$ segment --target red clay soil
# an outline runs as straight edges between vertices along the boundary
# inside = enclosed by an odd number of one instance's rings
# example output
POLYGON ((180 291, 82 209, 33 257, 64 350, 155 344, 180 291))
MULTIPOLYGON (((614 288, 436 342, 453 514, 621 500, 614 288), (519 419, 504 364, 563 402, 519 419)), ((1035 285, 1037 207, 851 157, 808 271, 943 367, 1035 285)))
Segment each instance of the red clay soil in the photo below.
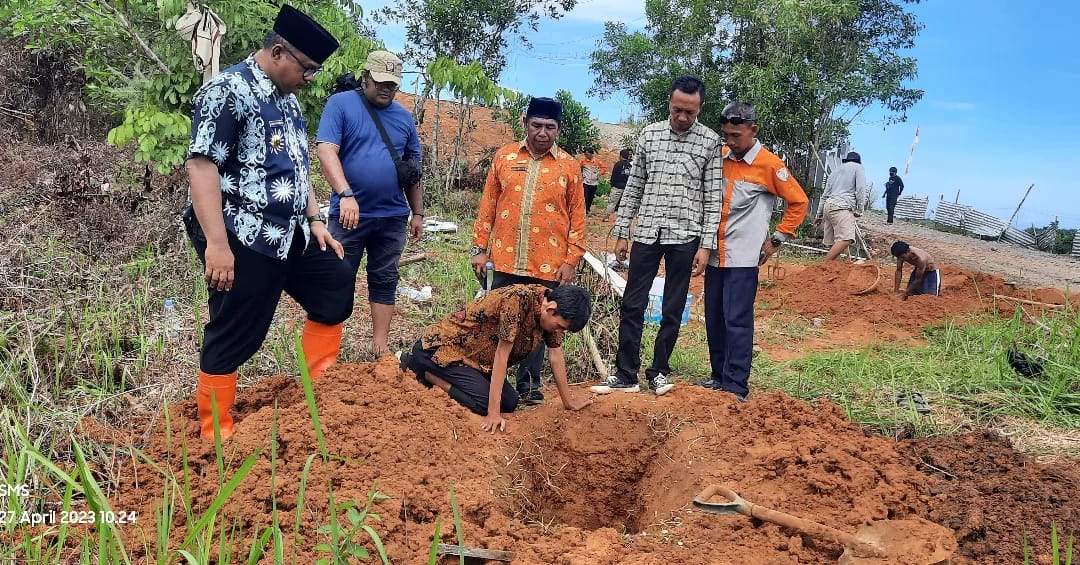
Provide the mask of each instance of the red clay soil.
MULTIPOLYGON (((875 328, 890 329, 894 328, 916 333, 924 327, 937 324, 947 317, 977 313, 999 312, 1011 317, 1016 306, 1015 302, 992 298, 994 294, 1059 305, 1065 304, 1066 296, 1057 289, 1018 289, 1005 284, 1002 279, 980 273, 968 272, 951 265, 943 265, 940 270, 942 280, 940 297, 918 295, 904 300, 892 293, 894 266, 881 266, 882 278, 874 292, 861 296, 851 296, 851 291, 864 284, 865 273, 852 274, 861 267, 842 262, 829 262, 804 267, 791 265, 784 266, 784 278, 774 280, 771 286, 758 290, 758 303, 767 303, 769 310, 792 311, 809 318, 822 318, 826 327, 842 328, 851 323, 869 323, 875 328)), ((1027 311, 1034 314, 1038 307, 1025 306, 1027 311)), ((1073 295, 1071 303, 1076 305, 1080 295, 1073 295)))
MULTIPOLYGON (((326 479, 332 477, 335 501, 362 500, 373 485, 390 497, 375 504, 382 521, 374 524, 394 563, 425 563, 436 517, 442 517, 442 542, 456 544, 449 490, 453 484, 461 511, 466 546, 515 552, 514 563, 596 564, 600 563, 711 564, 835 563, 843 548, 742 516, 717 516, 688 509, 694 495, 712 482, 728 486, 750 500, 852 532, 869 521, 920 516, 955 529, 962 548, 954 563, 1019 563, 1025 523, 1033 543, 1044 543, 1052 518, 1065 530, 1080 530, 1080 476, 1072 467, 1039 467, 994 439, 924 441, 900 444, 868 433, 847 421, 840 407, 825 400, 814 406, 778 393, 761 394, 744 405, 721 393, 681 385, 664 397, 645 395, 607 395, 581 413, 565 412, 556 401, 508 416, 509 432, 492 436, 481 431, 478 419, 437 390, 426 390, 387 356, 378 364, 335 366, 314 384, 319 413, 333 461, 327 469, 317 457, 311 468, 299 539, 294 544, 292 533, 304 464, 319 450, 301 389, 292 378, 274 376, 240 392, 237 434, 224 444, 229 476, 249 454, 258 452, 258 462, 223 508, 222 516, 245 527, 244 540, 270 523, 274 496, 286 536, 286 562, 314 563, 316 543, 328 541, 316 528, 328 523, 326 479), (271 469, 269 437, 277 424, 277 469, 271 469), (956 476, 952 481, 923 464, 924 459, 956 476)), ((181 444, 186 444, 192 504, 198 517, 216 495, 219 483, 212 446, 196 438, 194 402, 190 400, 173 407, 171 441, 160 423, 142 451, 176 477, 183 477, 181 444)), ((114 509, 138 512, 139 524, 120 527, 128 548, 154 547, 154 519, 165 486, 158 470, 135 461, 111 496, 114 509)), ((177 509, 169 543, 175 548, 186 534, 184 511, 177 509)), ((248 553, 246 540, 234 553, 234 561, 248 553)))
MULTIPOLYGON (((514 140, 513 130, 506 124, 495 117, 492 109, 484 106, 474 106, 471 111, 470 122, 475 126, 470 130, 467 122, 466 127, 465 142, 462 148, 461 160, 472 166, 484 156, 486 150, 497 148, 514 140)), ((440 154, 444 158, 452 154, 454 141, 457 135, 459 105, 444 100, 439 104, 440 154)), ((418 128, 421 141, 425 146, 429 146, 433 140, 435 117, 435 102, 429 99, 425 105, 425 120, 418 128)), ((597 155, 598 159, 606 164, 610 170, 618 160, 618 148, 601 148, 597 155)), ((410 111, 414 108, 416 96, 409 93, 399 92, 395 100, 410 111)))

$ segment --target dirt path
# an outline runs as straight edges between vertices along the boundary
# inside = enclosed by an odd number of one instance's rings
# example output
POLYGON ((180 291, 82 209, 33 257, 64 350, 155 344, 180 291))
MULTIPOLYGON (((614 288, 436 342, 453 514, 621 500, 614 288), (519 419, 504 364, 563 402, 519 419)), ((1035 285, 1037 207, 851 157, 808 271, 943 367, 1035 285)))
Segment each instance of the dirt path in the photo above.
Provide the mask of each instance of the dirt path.
POLYGON ((872 239, 890 242, 900 238, 928 251, 941 263, 952 263, 964 269, 990 274, 1031 287, 1050 287, 1075 290, 1080 287, 1080 261, 1069 256, 1048 254, 1005 242, 985 241, 966 236, 948 233, 908 222, 898 221, 891 225, 886 224, 883 214, 869 213, 860 218, 860 224, 872 239))

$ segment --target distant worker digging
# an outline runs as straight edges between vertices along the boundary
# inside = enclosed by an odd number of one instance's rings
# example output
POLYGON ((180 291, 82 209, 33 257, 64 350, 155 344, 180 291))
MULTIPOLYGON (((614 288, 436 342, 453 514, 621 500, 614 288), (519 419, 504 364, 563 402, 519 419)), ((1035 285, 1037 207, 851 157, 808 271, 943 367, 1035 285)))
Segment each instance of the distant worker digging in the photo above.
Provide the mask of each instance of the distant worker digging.
POLYGON ((891 254, 897 258, 896 271, 894 278, 894 292, 898 293, 903 274, 903 265, 906 261, 915 267, 910 276, 906 289, 901 296, 905 301, 909 296, 924 294, 936 296, 940 296, 940 275, 934 259, 925 251, 898 240, 891 246, 891 254))

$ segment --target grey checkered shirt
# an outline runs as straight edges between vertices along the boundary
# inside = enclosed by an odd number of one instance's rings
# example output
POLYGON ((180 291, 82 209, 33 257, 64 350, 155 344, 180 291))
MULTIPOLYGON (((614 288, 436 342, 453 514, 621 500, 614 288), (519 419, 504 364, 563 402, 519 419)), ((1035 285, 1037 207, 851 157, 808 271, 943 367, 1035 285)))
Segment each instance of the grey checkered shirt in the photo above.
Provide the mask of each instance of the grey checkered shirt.
POLYGON ((618 216, 612 233, 616 237, 630 239, 631 221, 637 219, 632 240, 643 243, 682 244, 700 237, 700 248, 716 249, 723 194, 721 143, 719 134, 697 121, 685 134, 678 134, 671 129, 669 121, 665 120, 647 125, 641 132, 634 155, 634 161, 628 181, 618 206, 618 216))

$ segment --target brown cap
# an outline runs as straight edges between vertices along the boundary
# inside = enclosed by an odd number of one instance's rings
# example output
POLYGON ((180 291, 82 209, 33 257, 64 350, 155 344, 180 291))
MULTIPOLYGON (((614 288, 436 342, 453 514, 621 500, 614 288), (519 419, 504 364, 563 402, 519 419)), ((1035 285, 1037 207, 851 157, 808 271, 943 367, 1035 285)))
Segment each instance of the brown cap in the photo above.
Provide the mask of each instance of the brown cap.
POLYGON ((392 82, 398 85, 402 83, 402 62, 395 54, 385 51, 373 51, 368 54, 364 67, 364 70, 368 71, 375 82, 392 82))

